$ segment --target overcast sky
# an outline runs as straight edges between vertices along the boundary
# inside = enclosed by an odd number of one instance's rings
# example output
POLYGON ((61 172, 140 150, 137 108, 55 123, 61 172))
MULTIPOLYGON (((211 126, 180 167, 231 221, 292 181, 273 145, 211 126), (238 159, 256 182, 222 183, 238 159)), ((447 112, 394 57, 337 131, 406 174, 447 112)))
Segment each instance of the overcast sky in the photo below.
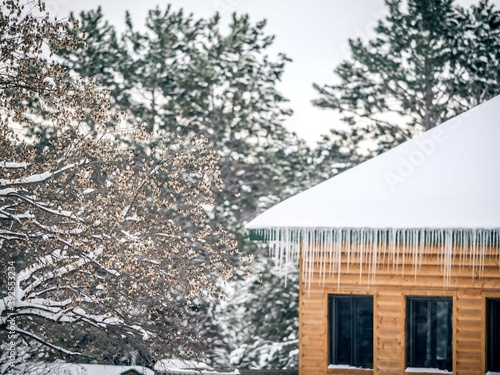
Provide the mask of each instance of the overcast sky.
MULTIPOLYGON (((347 45, 348 38, 361 37, 367 39, 374 35, 373 30, 377 20, 386 14, 383 0, 172 0, 168 1, 154 0, 45 0, 50 13, 64 18, 71 11, 77 12, 93 9, 102 6, 105 17, 119 29, 123 28, 125 11, 129 10, 137 26, 143 24, 148 10, 158 5, 163 8, 169 2, 176 8, 182 8, 198 17, 209 17, 219 10, 226 22, 233 12, 248 13, 254 22, 267 18, 267 33, 277 36, 270 53, 283 52, 294 60, 287 65, 279 90, 290 100, 290 106, 295 112, 286 125, 305 139, 312 145, 323 134, 327 132, 329 128, 343 126, 334 112, 321 110, 313 107, 310 101, 318 96, 312 87, 313 83, 325 84, 333 81, 333 68, 349 56, 347 45)), ((479 0, 458 0, 459 4, 467 6, 479 0)), ((492 0, 496 7, 500 6, 500 0, 492 0)))

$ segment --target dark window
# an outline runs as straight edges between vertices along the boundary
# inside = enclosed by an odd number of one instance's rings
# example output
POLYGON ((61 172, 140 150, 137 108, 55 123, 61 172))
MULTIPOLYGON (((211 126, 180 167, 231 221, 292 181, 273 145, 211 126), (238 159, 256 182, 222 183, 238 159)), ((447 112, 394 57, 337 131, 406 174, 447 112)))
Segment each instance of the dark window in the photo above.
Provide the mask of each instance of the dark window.
POLYGON ((407 351, 407 367, 430 368, 434 368, 452 371, 452 298, 438 297, 407 297, 407 339, 406 343, 407 351))
POLYGON ((487 302, 487 357, 488 371, 500 371, 500 299, 488 299, 487 302))
POLYGON ((358 367, 369 368, 373 368, 373 297, 369 296, 337 295, 330 295, 329 298, 330 364, 349 365, 358 367))

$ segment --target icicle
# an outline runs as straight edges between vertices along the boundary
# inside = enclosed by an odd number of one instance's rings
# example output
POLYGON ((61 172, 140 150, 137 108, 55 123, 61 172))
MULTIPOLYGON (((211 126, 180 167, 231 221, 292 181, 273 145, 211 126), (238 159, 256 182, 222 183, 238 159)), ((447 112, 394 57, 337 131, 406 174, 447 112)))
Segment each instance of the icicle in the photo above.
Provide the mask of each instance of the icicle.
POLYGON ((379 242, 378 236, 376 231, 371 231, 372 241, 372 248, 373 248, 372 252, 371 273, 370 278, 370 282, 374 282, 377 268, 378 254, 378 244, 379 246, 378 240, 379 242))
POLYGON ((309 281, 309 287, 312 282, 314 273, 314 268, 315 250, 316 252, 315 243, 315 235, 314 230, 309 230, 308 232, 307 230, 309 244, 308 245, 310 253, 309 254, 309 270, 308 268, 309 273, 308 277, 309 281))
POLYGON ((452 231, 448 229, 445 233, 444 246, 443 251, 444 275, 445 287, 449 286, 450 277, 451 279, 452 260, 453 246, 453 242, 452 231))
POLYGON ((395 263, 396 267, 395 273, 398 274, 399 268, 399 255, 400 251, 397 249, 396 248, 396 243, 400 242, 400 230, 396 230, 395 235, 394 242, 395 240, 393 247, 394 245, 394 250, 396 258, 396 259, 395 263))
POLYGON ((381 232, 381 236, 379 246, 379 254, 381 251, 382 256, 379 260, 381 265, 384 265, 386 261, 386 254, 387 250, 386 245, 386 241, 387 231, 385 230, 381 232))
POLYGON ((424 229, 420 229, 417 234, 417 231, 415 231, 415 241, 413 249, 413 260, 414 264, 413 271, 413 276, 415 280, 417 279, 417 275, 418 271, 419 270, 422 263, 422 259, 421 257, 425 249, 425 238, 426 238, 424 229))
POLYGON ((337 278, 341 274, 342 256, 342 252, 343 248, 346 253, 347 270, 349 269, 350 243, 345 239, 346 233, 342 229, 336 230, 336 239, 335 256, 337 260, 337 268, 336 266, 337 278))
POLYGON ((359 269, 360 283, 362 280, 363 260, 364 253, 365 239, 365 234, 364 229, 361 229, 360 233, 359 260, 359 269))
POLYGON ((486 231, 482 230, 480 230, 481 234, 480 254, 480 277, 483 277, 484 275, 484 266, 486 247, 487 239, 487 235, 486 231))
POLYGON ((351 237, 352 239, 352 234, 350 229, 345 230, 344 244, 347 248, 347 272, 349 272, 350 268, 351 256, 352 248, 352 244, 351 237))
POLYGON ((391 228, 389 232, 389 249, 388 266, 390 261, 391 262, 392 262, 393 269, 392 270, 394 274, 395 268, 395 262, 396 256, 395 252, 396 234, 396 230, 391 228))
POLYGON ((496 237, 494 242, 499 248, 499 250, 497 252, 497 256, 499 267, 499 271, 500 269, 500 228, 496 230, 496 237))
POLYGON ((405 267, 406 249, 406 237, 407 231, 403 230, 401 234, 402 236, 402 246, 401 244, 402 250, 402 276, 404 276, 405 267))
POLYGON ((366 277, 365 283, 369 286, 376 281, 377 269, 383 265, 397 274, 401 265, 401 275, 405 274, 407 262, 410 258, 415 279, 422 265, 424 255, 436 256, 442 273, 445 286, 449 286, 454 265, 460 270, 468 266, 471 270, 472 278, 484 277, 486 258, 496 257, 500 265, 500 228, 490 229, 427 229, 423 228, 415 229, 327 228, 268 228, 256 230, 254 233, 268 242, 269 256, 275 259, 276 266, 287 282, 288 274, 288 267, 302 259, 301 277, 310 292, 310 284, 317 278, 317 283, 325 285, 336 280, 338 290, 341 282, 343 259, 348 273, 352 263, 358 265, 360 282, 366 277))
POLYGON ((334 277, 335 265, 335 261, 333 245, 335 239, 334 239, 336 231, 329 231, 327 234, 328 251, 329 267, 329 277, 332 278, 334 277))
POLYGON ((462 231, 456 234, 458 235, 456 236, 458 244, 457 242, 457 244, 459 248, 459 270, 462 270, 463 266, 464 254, 464 231, 462 231))
POLYGON ((470 242, 471 244, 471 261, 472 275, 472 279, 474 279, 474 274, 476 262, 476 244, 477 240, 476 236, 477 234, 475 230, 472 230, 470 242))

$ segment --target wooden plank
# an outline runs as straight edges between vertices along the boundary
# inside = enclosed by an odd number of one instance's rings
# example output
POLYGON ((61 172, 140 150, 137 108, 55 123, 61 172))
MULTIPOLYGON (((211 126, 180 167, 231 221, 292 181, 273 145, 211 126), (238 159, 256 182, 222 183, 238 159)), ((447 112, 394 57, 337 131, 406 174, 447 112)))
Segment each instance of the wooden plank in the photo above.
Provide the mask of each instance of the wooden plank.
POLYGON ((382 340, 393 340, 397 338, 400 338, 400 327, 398 326, 388 327, 382 326, 378 326, 377 329, 378 329, 378 333, 377 337, 382 340))
POLYGON ((397 360, 391 360, 387 358, 384 358, 379 361, 377 368, 377 373, 382 374, 386 374, 386 372, 395 371, 399 371, 401 370, 399 361, 399 357, 397 360))
POLYGON ((324 339, 325 341, 325 336, 323 335, 305 335, 302 337, 302 341, 304 344, 311 345, 321 345, 317 343, 323 343, 324 339))
POLYGON ((328 325, 328 320, 326 314, 325 316, 321 315, 311 315, 305 314, 301 317, 301 321, 304 325, 309 326, 316 326, 327 327, 328 325))
POLYGON ((326 367, 326 362, 324 357, 312 356, 305 356, 301 353, 300 358, 301 368, 313 367, 314 368, 320 368, 324 370, 326 367))
POLYGON ((480 370, 481 366, 477 363, 475 364, 459 363, 457 368, 456 373, 461 374, 467 374, 472 375, 483 374, 485 373, 480 370))
POLYGON ((475 324, 479 330, 482 321, 482 317, 478 314, 475 316, 464 316, 458 315, 457 318, 457 325, 471 325, 475 324))
POLYGON ((482 340, 481 335, 479 330, 472 331, 468 331, 460 330, 462 331, 457 331, 457 340, 471 342, 475 342, 478 346, 482 340))
POLYGON ((474 318, 471 320, 473 320, 479 315, 481 315, 481 310, 480 305, 475 308, 462 308, 459 303, 457 307, 457 315, 461 317, 464 321, 465 320, 469 318, 474 318))
POLYGON ((326 353, 322 344, 324 344, 322 342, 318 345, 307 345, 302 348, 302 355, 307 357, 312 356, 317 357, 326 358, 326 353))
POLYGON ((392 326, 393 327, 398 327, 401 325, 401 321, 400 316, 396 317, 392 317, 380 316, 376 319, 378 325, 380 326, 384 326, 388 327, 392 326))
POLYGON ((465 364, 480 365, 481 363, 481 353, 477 352, 478 353, 470 353, 467 355, 460 355, 460 353, 458 353, 457 358, 457 365, 461 364, 465 364))
POLYGON ((377 342, 377 347, 380 352, 384 350, 401 350, 402 348, 402 342, 400 339, 384 340, 380 340, 380 338, 377 342))
POLYGON ((321 334, 326 334, 327 330, 327 325, 325 324, 305 324, 303 321, 300 327, 303 331, 303 335, 310 335, 315 336, 321 334))
POLYGON ((459 357, 463 355, 468 355, 471 353, 481 353, 481 346, 479 342, 466 342, 458 341, 456 344, 455 349, 456 347, 457 354, 459 357))
MULTIPOLYGON (((500 277, 495 279, 481 279, 461 278, 457 279, 452 277, 446 289, 443 276, 427 276, 418 278, 416 282, 413 277, 405 277, 390 275, 378 275, 374 283, 368 284, 368 277, 364 277, 361 282, 358 275, 348 275, 342 275, 343 286, 350 287, 354 287, 367 288, 373 291, 378 290, 379 288, 399 286, 403 288, 415 288, 416 284, 420 288, 434 288, 437 290, 465 289, 476 288, 485 291, 496 291, 500 290, 500 277)), ((325 286, 332 289, 332 285, 327 282, 325 286)))
POLYGON ((322 303, 317 303, 312 302, 308 303, 304 303, 302 307, 303 312, 320 311, 325 311, 327 307, 327 305, 322 303))
POLYGON ((400 309, 396 311, 392 310, 388 310, 384 308, 380 308, 379 310, 383 311, 378 315, 384 317, 384 318, 399 319, 401 318, 401 311, 400 309))
POLYGON ((401 292, 399 288, 386 288, 377 291, 377 295, 380 300, 385 299, 385 298, 392 299, 400 296, 401 292))

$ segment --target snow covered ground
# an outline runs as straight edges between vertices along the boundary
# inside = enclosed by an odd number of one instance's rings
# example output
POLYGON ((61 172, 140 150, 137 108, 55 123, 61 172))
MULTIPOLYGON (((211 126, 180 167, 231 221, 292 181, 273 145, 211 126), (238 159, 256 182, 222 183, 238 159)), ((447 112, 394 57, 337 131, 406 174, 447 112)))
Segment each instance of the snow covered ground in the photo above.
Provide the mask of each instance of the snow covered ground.
POLYGON ((62 361, 56 361, 51 363, 35 362, 37 363, 26 363, 19 367, 24 367, 18 369, 24 374, 28 373, 31 375, 45 375, 49 374, 54 375, 119 375, 126 374, 128 370, 134 370, 141 375, 154 375, 154 370, 140 366, 105 365, 99 364, 80 364, 66 363, 62 361))

